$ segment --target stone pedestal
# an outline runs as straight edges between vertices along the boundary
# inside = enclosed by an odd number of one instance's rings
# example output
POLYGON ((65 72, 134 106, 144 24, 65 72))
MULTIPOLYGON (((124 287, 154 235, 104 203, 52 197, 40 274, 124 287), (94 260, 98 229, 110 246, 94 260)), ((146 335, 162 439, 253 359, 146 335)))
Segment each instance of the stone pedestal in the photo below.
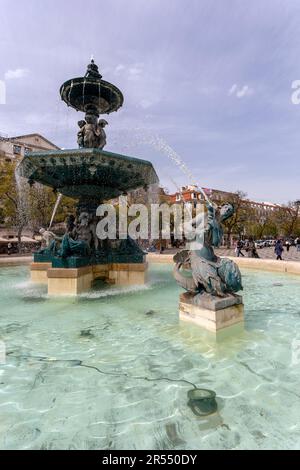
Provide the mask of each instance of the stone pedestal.
POLYGON ((48 295, 76 295, 90 290, 94 280, 103 280, 110 284, 123 286, 134 285, 143 285, 146 281, 147 268, 148 266, 146 262, 142 263, 118 263, 93 265, 75 268, 62 268, 52 267, 52 263, 37 263, 35 262, 31 264, 31 282, 46 284, 48 287, 48 295))
POLYGON ((93 274, 92 266, 88 266, 86 267, 69 269, 59 268, 52 268, 48 269, 47 273, 48 279, 48 295, 77 295, 83 292, 90 290, 94 279, 93 274))
POLYGON ((223 298, 217 298, 207 294, 199 295, 188 293, 184 293, 180 295, 179 310, 179 316, 181 320, 193 323, 213 333, 216 333, 234 325, 239 324, 243 327, 244 317, 244 308, 242 298, 241 296, 230 296, 223 298))
POLYGON ((110 265, 109 272, 109 282, 110 282, 116 285, 141 285, 145 284, 146 280, 147 263, 131 263, 127 264, 115 263, 110 265))
POLYGON ((48 280, 47 271, 52 267, 52 263, 50 262, 32 262, 30 266, 31 281, 37 283, 44 284, 48 284, 48 280))

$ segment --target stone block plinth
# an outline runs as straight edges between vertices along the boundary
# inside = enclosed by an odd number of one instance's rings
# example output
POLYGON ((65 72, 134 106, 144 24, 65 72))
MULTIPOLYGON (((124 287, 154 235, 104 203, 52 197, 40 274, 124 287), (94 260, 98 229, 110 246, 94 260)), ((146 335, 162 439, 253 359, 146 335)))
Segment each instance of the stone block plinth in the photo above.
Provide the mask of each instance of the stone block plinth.
POLYGON ((48 281, 47 272, 52 266, 51 262, 35 262, 31 263, 30 268, 31 281, 37 283, 44 284, 48 285, 48 281))
POLYGON ((48 287, 48 295, 77 295, 83 292, 90 290, 94 280, 103 280, 110 284, 123 286, 134 285, 143 285, 146 281, 147 268, 148 266, 146 262, 140 263, 122 263, 100 264, 74 268, 53 267, 52 263, 37 263, 35 262, 31 264, 31 279, 33 282, 46 284, 48 287))
POLYGON ((146 273, 148 265, 145 261, 144 263, 114 263, 110 265, 109 272, 109 276, 108 281, 116 285, 141 285, 145 284, 146 280, 146 273))
POLYGON ((180 295, 179 308, 179 316, 181 320, 193 323, 213 333, 216 333, 239 323, 242 327, 244 320, 244 309, 242 297, 237 295, 233 296, 229 296, 222 298, 217 298, 206 294, 200 295, 202 296, 189 293, 184 293, 180 295))
POLYGON ((89 291, 91 289, 93 281, 93 275, 92 266, 88 266, 86 267, 69 269, 61 268, 52 268, 48 269, 47 273, 48 279, 48 295, 77 295, 83 292, 89 291))

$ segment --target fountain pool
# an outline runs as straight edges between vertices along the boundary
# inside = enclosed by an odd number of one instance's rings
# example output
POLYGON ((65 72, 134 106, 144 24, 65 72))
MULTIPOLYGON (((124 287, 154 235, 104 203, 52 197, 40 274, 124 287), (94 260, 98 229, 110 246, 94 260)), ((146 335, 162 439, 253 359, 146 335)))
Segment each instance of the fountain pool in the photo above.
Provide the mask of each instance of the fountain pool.
POLYGON ((1 300, 0 339, 5 342, 7 352, 6 363, 0 365, 0 449, 11 449, 249 449, 300 448, 300 277, 244 270, 245 331, 216 343, 196 326, 178 323, 178 295, 181 290, 174 283, 170 265, 151 264, 149 283, 141 288, 108 288, 97 286, 89 293, 75 298, 47 298, 45 287, 28 283, 28 267, 2 268, 0 272, 0 296, 1 300), (187 393, 192 387, 188 382, 217 391, 218 413, 204 418, 196 417, 187 405, 187 393))

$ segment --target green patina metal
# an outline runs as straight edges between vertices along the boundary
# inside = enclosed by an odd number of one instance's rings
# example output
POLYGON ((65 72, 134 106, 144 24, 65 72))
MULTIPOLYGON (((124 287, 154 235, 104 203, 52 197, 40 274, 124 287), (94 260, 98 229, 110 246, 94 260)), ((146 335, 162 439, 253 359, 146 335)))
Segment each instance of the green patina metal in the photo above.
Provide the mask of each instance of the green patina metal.
POLYGON ((19 166, 19 174, 28 179, 29 183, 37 182, 50 187, 64 195, 76 199, 95 199, 100 202, 114 198, 140 187, 146 187, 159 181, 151 162, 98 149, 83 148, 83 149, 53 151, 33 152, 29 153, 24 157, 19 166))
POLYGON ((123 103, 123 96, 120 90, 114 85, 103 80, 93 59, 87 69, 85 76, 66 81, 60 88, 60 94, 63 101, 78 111, 85 112, 85 121, 78 121, 80 130, 77 134, 79 149, 61 150, 55 150, 40 152, 28 152, 18 166, 18 173, 28 179, 29 184, 39 183, 49 187, 65 196, 71 197, 78 201, 77 208, 77 215, 80 222, 80 215, 88 214, 89 220, 85 225, 78 223, 74 233, 67 230, 65 235, 59 243, 54 239, 47 247, 34 255, 34 262, 52 262, 52 267, 63 268, 76 268, 93 264, 118 263, 142 263, 146 255, 130 237, 125 240, 109 241, 99 244, 95 242, 95 235, 90 239, 93 225, 95 234, 96 218, 96 210, 99 204, 127 193, 141 187, 146 188, 150 185, 158 183, 158 177, 151 163, 140 159, 102 150, 106 142, 104 127, 108 121, 102 120, 97 121, 99 114, 110 113, 119 109, 123 103))
POLYGON ((126 239, 121 241, 117 247, 108 246, 92 252, 90 256, 70 256, 64 257, 58 256, 58 251, 48 252, 48 251, 41 253, 40 252, 34 253, 34 262, 43 263, 52 263, 52 268, 77 268, 90 265, 109 264, 116 263, 120 264, 125 263, 143 263, 145 260, 145 253, 131 240, 126 239))
MULTIPOLYGON (((111 83, 103 81, 96 64, 92 60, 87 69, 85 76, 66 81, 60 88, 60 95, 63 101, 78 111, 85 112, 85 121, 79 121, 78 142, 80 149, 59 150, 27 153, 18 166, 18 173, 23 177, 27 178, 29 184, 39 183, 52 188, 63 195, 73 198, 78 201, 77 214, 80 220, 80 214, 87 213, 91 224, 96 224, 95 216, 98 205, 104 201, 112 199, 141 187, 146 188, 150 185, 158 183, 158 177, 151 163, 140 159, 102 150, 107 141, 103 127, 108 123, 104 120, 96 121, 100 114, 110 113, 119 109, 123 103, 123 96, 120 90, 111 83)), ((102 243, 100 248, 96 246, 94 239, 92 243, 88 239, 91 232, 87 224, 86 229, 79 231, 73 240, 73 233, 66 234, 59 245, 55 240, 47 247, 34 255, 34 262, 52 262, 53 267, 74 268, 94 264, 117 263, 143 263, 145 254, 132 239, 120 240, 116 243, 108 242, 102 243)))
POLYGON ((114 85, 106 81, 102 80, 102 76, 99 72, 98 67, 92 59, 90 64, 88 66, 87 71, 84 77, 78 77, 68 80, 61 86, 60 91, 61 98, 67 105, 72 107, 78 111, 82 111, 89 114, 110 114, 110 113, 118 110, 123 104, 124 99, 121 91, 114 85))

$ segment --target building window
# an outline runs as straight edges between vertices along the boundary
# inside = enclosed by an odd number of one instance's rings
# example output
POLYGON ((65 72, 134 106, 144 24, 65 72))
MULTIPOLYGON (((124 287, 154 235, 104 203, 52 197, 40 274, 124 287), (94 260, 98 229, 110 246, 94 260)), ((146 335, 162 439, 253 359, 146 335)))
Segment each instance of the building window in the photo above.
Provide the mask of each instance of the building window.
POLYGON ((193 191, 191 194, 191 199, 196 199, 197 197, 195 193, 193 191))
POLYGON ((17 155, 21 155, 21 146, 19 145, 13 145, 13 153, 17 155))
POLYGON ((28 147, 25 147, 25 154, 26 154, 32 151, 32 148, 28 147))
POLYGON ((177 193, 176 196, 176 200, 177 202, 181 200, 181 196, 180 193, 177 193))

